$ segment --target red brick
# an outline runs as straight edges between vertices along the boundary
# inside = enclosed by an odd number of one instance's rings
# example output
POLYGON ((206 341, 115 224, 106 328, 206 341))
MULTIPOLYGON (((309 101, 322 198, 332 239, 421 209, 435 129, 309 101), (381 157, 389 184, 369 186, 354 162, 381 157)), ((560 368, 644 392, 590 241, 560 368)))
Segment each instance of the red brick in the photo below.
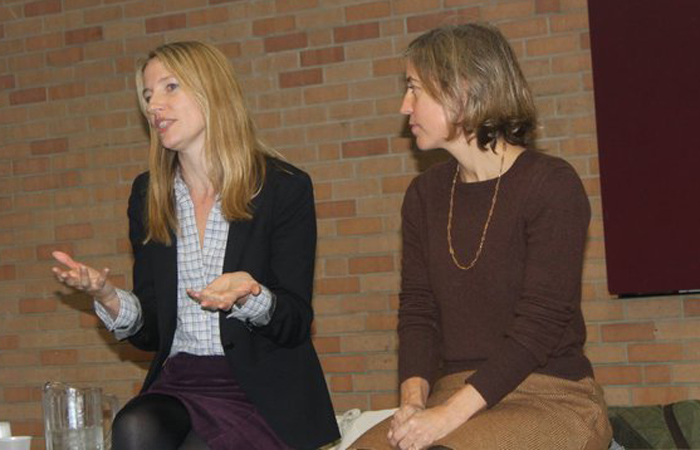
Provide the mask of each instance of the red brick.
POLYGON ((342 144, 342 154, 343 158, 348 158, 370 156, 389 153, 388 141, 384 138, 374 139, 346 142, 342 144))
POLYGON ((379 410, 395 408, 399 401, 399 396, 397 392, 392 393, 386 393, 372 394, 370 400, 370 410, 379 410))
POLYGON ((16 247, 12 247, 0 250, 0 260, 7 262, 11 262, 28 261, 33 260, 33 251, 32 247, 26 246, 20 246, 16 247))
MULTIPOLYGON (((392 0, 392 10, 395 15, 403 15, 414 14, 423 11, 437 10, 441 6, 443 2, 439 0, 392 0)), ((455 6, 454 4, 444 6, 455 6)), ((449 4, 449 0, 445 1, 449 4)))
POLYGON ((30 150, 32 155, 39 155, 59 153, 67 152, 69 147, 67 138, 57 138, 51 139, 31 142, 30 146, 30 150))
POLYGON ((346 22, 363 21, 391 16, 391 5, 389 1, 377 1, 358 5, 345 7, 346 22))
POLYGON ((561 12, 560 0, 536 0, 535 9, 536 13, 540 14, 561 12))
POLYGON ((60 188, 61 184, 59 177, 52 173, 52 174, 41 175, 25 177, 22 178, 22 187, 24 191, 31 192, 49 190, 60 188))
POLYGON ((217 8, 208 8, 204 10, 192 12, 188 16, 187 22, 190 27, 195 27, 226 22, 229 20, 228 9, 225 7, 221 7, 217 8))
POLYGON ((24 9, 24 17, 34 17, 36 16, 60 13, 62 11, 61 4, 61 0, 41 0, 39 1, 32 2, 25 4, 24 9))
POLYGON ((337 225, 337 231, 339 236, 356 235, 363 235, 375 233, 379 233, 383 231, 383 227, 381 218, 375 217, 359 217, 348 219, 340 220, 337 225))
POLYGON ((103 24, 107 22, 115 21, 121 19, 123 16, 123 12, 121 6, 108 6, 106 7, 85 9, 83 13, 85 24, 92 24, 96 23, 103 24))
POLYGON ((323 219, 345 217, 356 216, 356 204, 354 200, 345 200, 341 201, 333 201, 316 203, 316 214, 319 219, 323 219))
POLYGON ((325 373, 363 372, 366 367, 366 356, 327 356, 320 359, 325 373))
POLYGON ((187 24, 186 15, 187 14, 182 13, 176 14, 146 19, 145 26, 147 34, 156 33, 177 29, 185 28, 187 24))
POLYGON ((670 383, 672 378, 671 377, 671 372, 670 367, 664 365, 655 366, 648 366, 644 367, 644 379, 645 383, 670 383))
POLYGON ((58 48, 63 46, 63 38, 62 33, 54 33, 50 34, 46 34, 37 36, 31 36, 26 39, 26 46, 27 50, 31 51, 44 50, 51 48, 58 48))
POLYGON ((36 248, 36 256, 37 260, 53 260, 52 251, 61 251, 70 254, 74 254, 75 250, 73 244, 69 242, 65 242, 63 243, 55 243, 38 245, 36 248))
POLYGON ((400 175, 398 176, 388 176, 382 178, 382 193, 386 194, 399 193, 404 193, 415 176, 413 175, 400 175))
POLYGON ((31 88, 23 90, 12 92, 9 97, 10 103, 11 105, 15 105, 31 103, 44 102, 46 101, 46 88, 42 87, 38 87, 36 88, 31 88))
POLYGON ((340 46, 333 47, 330 47, 319 49, 305 51, 301 52, 301 63, 302 67, 317 65, 325 65, 345 61, 344 47, 340 46))
MULTIPOLYGON (((5 350, 10 350, 19 348, 19 337, 16 335, 5 335, 0 337, 0 349, 5 350)), ((1 274, 1 268, 0 271, 1 274)))
POLYGON ((81 223, 77 224, 70 224, 57 226, 55 229, 55 236, 56 240, 71 240, 88 238, 92 238, 94 235, 92 224, 88 223, 81 223))
POLYGON ((395 331, 398 323, 398 317, 396 313, 382 313, 380 314, 369 314, 367 318, 366 326, 368 331, 395 331))
POLYGON ((653 405, 666 404, 682 400, 686 400, 690 398, 689 394, 688 387, 684 386, 656 386, 652 387, 645 387, 633 388, 632 393, 634 405, 653 405))
POLYGON ((347 100, 349 96, 347 85, 341 85, 337 86, 322 86, 310 88, 304 90, 304 99, 307 104, 316 104, 320 103, 323 104, 347 100))
POLYGON ((16 175, 23 175, 40 173, 48 171, 50 164, 50 160, 46 157, 41 158, 35 158, 17 159, 12 162, 13 166, 13 173, 16 175))
POLYGON ((373 22, 371 23, 365 23, 356 25, 352 25, 344 27, 338 27, 333 30, 335 43, 341 43, 360 40, 378 38, 380 35, 378 22, 373 22))
POLYGON ((336 336, 324 336, 322 337, 317 336, 313 337, 313 346, 319 354, 332 353, 336 353, 340 352, 340 338, 336 336))
POLYGON ((370 295, 362 294, 358 296, 346 296, 342 301, 342 311, 351 312, 386 311, 389 306, 390 296, 383 294, 376 294, 370 295))
POLYGON ((349 270, 350 274, 359 274, 383 272, 390 272, 394 270, 393 256, 369 256, 367 257, 354 257, 349 259, 349 270))
POLYGON ((603 341, 608 342, 637 341, 654 340, 654 330, 655 332, 654 324, 650 322, 644 323, 631 323, 609 324, 601 326, 603 341))
POLYGON ((20 313, 35 313, 52 312, 56 311, 57 307, 57 303, 56 299, 52 298, 41 298, 37 299, 19 299, 19 309, 20 313))
MULTIPOLYGON (((3 398, 5 402, 12 403, 36 401, 36 402, 41 401, 42 395, 41 389, 38 387, 5 387, 3 390, 3 398)), ((17 434, 13 423, 13 431, 17 434)))
POLYGON ((330 387, 331 391, 336 392, 349 392, 353 390, 352 377, 349 375, 344 375, 340 376, 332 376, 330 382, 330 387))
POLYGON ((87 314, 79 314, 79 324, 80 328, 87 329, 93 329, 100 328, 101 322, 99 318, 93 313, 87 314))
POLYGON ((700 299, 688 299, 684 301, 684 312, 685 316, 691 317, 696 316, 700 316, 700 299))
POLYGON ((598 366, 594 368, 595 378, 601 385, 620 385, 641 383, 642 379, 642 375, 641 368, 637 366, 598 366))
POLYGON ((354 293, 359 292, 359 281, 357 277, 339 277, 337 278, 325 278, 316 280, 315 287, 315 294, 320 295, 330 295, 354 293))
POLYGON ((254 36, 263 36, 285 32, 293 31, 296 27, 295 16, 282 16, 280 17, 275 17, 256 20, 253 23, 252 27, 254 36))
POLYGON ((73 349, 64 349, 62 350, 45 350, 41 352, 40 358, 43 365, 65 365, 76 364, 78 361, 78 355, 77 350, 73 349))
POLYGON ((64 66, 69 66, 82 61, 84 57, 83 52, 83 48, 77 46, 75 47, 52 51, 47 53, 47 64, 50 66, 55 66, 59 67, 64 66))
MULTIPOLYGON (((64 6, 67 11, 80 10, 84 10, 95 6, 95 0, 64 0, 64 6)), ((105 0, 100 3, 105 3, 107 4, 116 2, 121 0, 105 0)))
POLYGON ((308 69, 290 72, 284 72, 279 74, 279 83, 281 88, 288 88, 312 85, 323 83, 323 74, 322 69, 318 68, 314 69, 308 69))
POLYGON ((405 61, 403 58, 393 57, 392 58, 378 59, 373 61, 373 75, 376 77, 391 75, 396 75, 403 74, 405 70, 405 61))
POLYGON ((526 47, 528 56, 542 56, 575 51, 579 49, 579 38, 574 35, 560 35, 528 40, 526 47))
POLYGON ((279 12, 283 12, 296 11, 305 9, 316 8, 319 4, 319 0, 275 0, 275 9, 279 12))
POLYGON ((76 82, 57 86, 53 86, 49 88, 49 100, 59 100, 80 97, 85 96, 86 89, 85 88, 85 84, 82 82, 76 82))
POLYGON ((15 76, 13 75, 4 75, 0 76, 0 90, 5 90, 14 89, 15 85, 15 76))
POLYGON ((219 43, 218 47, 224 54, 230 58, 235 58, 241 56, 241 44, 238 42, 230 42, 232 43, 220 44, 219 43))
POLYGON ((0 265, 0 281, 15 280, 16 278, 16 267, 13 265, 0 265))
MULTIPOLYGON (((118 354, 121 360, 136 362, 140 362, 151 361, 154 355, 153 352, 144 351, 137 348, 132 345, 124 343, 118 347, 118 354)), ((95 317, 95 313, 90 313, 89 316, 95 317)), ((102 324, 101 320, 99 323, 102 324)))
POLYGON ((456 18, 460 21, 470 21, 478 19, 480 12, 479 8, 467 8, 453 12, 449 12, 433 13, 416 16, 411 16, 406 19, 406 28, 409 33, 421 32, 441 25, 448 22, 454 22, 456 18))
POLYGON ((630 362, 658 362, 678 360, 683 359, 683 346, 680 344, 662 344, 630 344, 628 347, 628 357, 630 362))
POLYGON ((65 41, 66 45, 84 44, 90 42, 99 41, 103 39, 103 30, 101 26, 96 26, 94 27, 89 27, 80 29, 70 30, 65 32, 65 41))
POLYGON ((265 52, 270 53, 294 49, 304 48, 308 46, 308 38, 307 33, 303 32, 295 33, 271 37, 269 37, 264 39, 264 48, 265 52))

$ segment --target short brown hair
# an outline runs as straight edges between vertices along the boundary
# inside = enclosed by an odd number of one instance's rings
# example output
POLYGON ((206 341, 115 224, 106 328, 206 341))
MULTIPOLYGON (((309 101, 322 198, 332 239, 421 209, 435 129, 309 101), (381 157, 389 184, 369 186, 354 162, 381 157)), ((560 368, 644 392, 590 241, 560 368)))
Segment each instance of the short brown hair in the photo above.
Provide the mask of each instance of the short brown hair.
POLYGON ((458 25, 448 25, 433 29, 419 36, 408 45, 405 55, 414 68, 428 94, 442 104, 450 117, 451 127, 448 139, 453 139, 460 128, 468 139, 476 138, 478 147, 484 150, 488 148, 494 149, 498 140, 502 139, 511 144, 528 148, 534 146, 535 132, 537 124, 536 111, 530 90, 511 47, 498 29, 491 25, 482 23, 471 23, 458 25))

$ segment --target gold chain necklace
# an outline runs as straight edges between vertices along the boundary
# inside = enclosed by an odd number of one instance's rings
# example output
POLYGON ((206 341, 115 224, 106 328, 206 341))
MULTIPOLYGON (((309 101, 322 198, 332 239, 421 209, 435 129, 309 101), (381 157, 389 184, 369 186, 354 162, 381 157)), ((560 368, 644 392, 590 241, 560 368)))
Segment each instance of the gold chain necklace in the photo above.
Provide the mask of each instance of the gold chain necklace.
POLYGON ((459 163, 457 163, 455 173, 453 177, 451 189, 447 227, 447 237, 450 254, 455 265, 462 270, 468 270, 474 267, 481 254, 490 222, 496 205, 505 158, 505 148, 500 163, 500 168, 491 202, 491 204, 485 224, 483 229, 478 247, 474 259, 466 266, 462 265, 458 260, 452 242, 452 235, 451 231, 452 225, 453 210, 455 186, 459 175, 459 163))

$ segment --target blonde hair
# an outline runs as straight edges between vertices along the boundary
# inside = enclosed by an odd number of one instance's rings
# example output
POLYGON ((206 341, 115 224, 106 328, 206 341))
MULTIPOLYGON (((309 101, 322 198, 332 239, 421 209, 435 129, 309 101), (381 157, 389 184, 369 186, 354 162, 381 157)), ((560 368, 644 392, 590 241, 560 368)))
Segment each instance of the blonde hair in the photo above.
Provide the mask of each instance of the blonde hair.
POLYGON ((486 147, 493 149, 500 138, 511 144, 526 147, 534 146, 535 134, 537 120, 533 97, 512 49, 503 35, 493 26, 481 22, 457 25, 449 25, 433 29, 421 35, 409 44, 405 55, 414 68, 428 94, 444 106, 451 121, 448 139, 453 139, 460 129, 468 139, 476 138, 478 147, 485 151, 486 147))
MULTIPOLYGON (((200 108, 205 121, 206 132, 204 151, 210 179, 215 190, 220 196, 223 216, 229 221, 251 219, 250 202, 262 186, 265 175, 265 155, 274 153, 257 138, 253 120, 245 105, 243 94, 232 67, 223 53, 213 46, 202 42, 187 41, 165 44, 153 50, 139 67, 136 74, 136 86, 142 113, 148 118, 147 105, 141 94, 144 87, 143 73, 147 63, 156 58, 175 76, 184 90, 191 95, 200 108)), ((175 210, 173 185, 178 163, 177 153, 163 147, 150 120, 149 122, 150 140, 149 163, 150 175, 148 193, 146 241, 151 240, 171 245, 171 233, 179 230, 175 210)))

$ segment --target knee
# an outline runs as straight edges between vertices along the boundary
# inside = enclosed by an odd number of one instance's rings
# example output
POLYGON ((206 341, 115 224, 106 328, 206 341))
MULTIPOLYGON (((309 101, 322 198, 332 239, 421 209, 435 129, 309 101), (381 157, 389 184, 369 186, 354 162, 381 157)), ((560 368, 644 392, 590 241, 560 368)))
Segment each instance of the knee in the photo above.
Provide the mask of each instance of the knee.
POLYGON ((135 432, 139 428, 138 423, 142 420, 147 419, 147 417, 143 417, 143 414, 139 414, 138 410, 135 410, 126 406, 117 413, 112 425, 112 432, 114 436, 127 436, 135 432))
POLYGON ((154 396, 136 397, 130 402, 117 414, 112 427, 112 438, 113 448, 117 450, 125 450, 151 448, 176 448, 190 430, 189 417, 185 409, 178 401, 166 397, 154 396))

